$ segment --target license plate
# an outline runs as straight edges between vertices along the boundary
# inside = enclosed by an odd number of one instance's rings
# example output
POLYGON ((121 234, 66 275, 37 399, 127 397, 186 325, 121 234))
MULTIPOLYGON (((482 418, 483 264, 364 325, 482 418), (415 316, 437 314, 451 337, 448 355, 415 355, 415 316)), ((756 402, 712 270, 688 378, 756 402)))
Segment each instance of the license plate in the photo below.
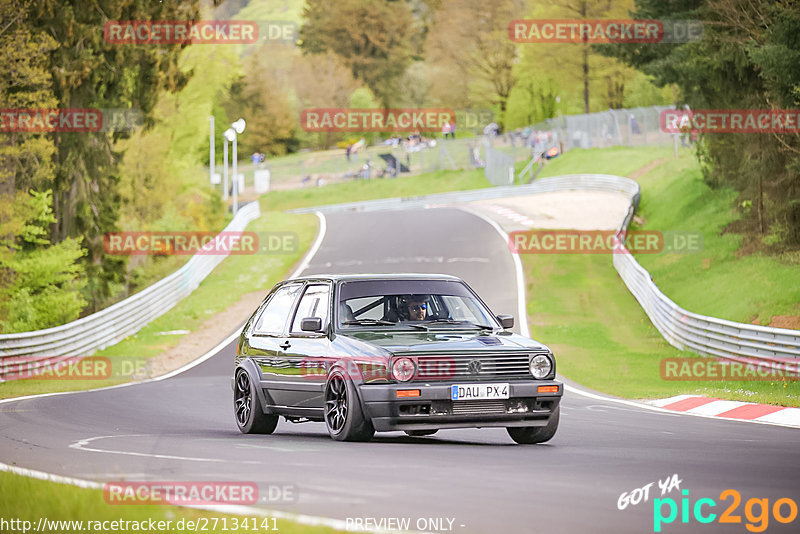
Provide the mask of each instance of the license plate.
POLYGON ((451 385, 451 400, 469 400, 492 399, 509 399, 509 384, 505 383, 499 384, 485 384, 451 385))

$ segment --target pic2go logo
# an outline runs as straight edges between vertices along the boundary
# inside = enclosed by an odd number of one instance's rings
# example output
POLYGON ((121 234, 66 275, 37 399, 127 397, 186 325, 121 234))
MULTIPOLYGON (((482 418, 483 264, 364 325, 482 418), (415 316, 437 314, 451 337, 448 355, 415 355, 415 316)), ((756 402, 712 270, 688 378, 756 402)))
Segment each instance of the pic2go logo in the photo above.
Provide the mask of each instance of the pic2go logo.
MULTIPOLYGON (((682 497, 680 506, 671 498, 656 498, 653 502, 653 530, 657 533, 662 531, 662 525, 672 523, 677 519, 679 511, 681 515, 681 523, 687 524, 691 522, 690 511, 696 522, 705 524, 714 522, 718 515, 709 510, 718 505, 713 499, 707 498, 698 499, 692 507, 689 497, 689 490, 682 490, 682 497)), ((751 498, 744 504, 744 513, 747 520, 745 527, 748 531, 758 533, 765 531, 769 525, 770 511, 773 518, 780 523, 787 524, 795 520, 798 515, 798 507, 796 502, 788 498, 781 498, 774 501, 771 508, 768 498, 751 498)), ((719 516, 718 523, 742 524, 742 517, 736 514, 737 509, 742 500, 741 494, 737 490, 727 489, 720 493, 719 499, 724 502, 730 497, 732 501, 728 508, 719 516)))

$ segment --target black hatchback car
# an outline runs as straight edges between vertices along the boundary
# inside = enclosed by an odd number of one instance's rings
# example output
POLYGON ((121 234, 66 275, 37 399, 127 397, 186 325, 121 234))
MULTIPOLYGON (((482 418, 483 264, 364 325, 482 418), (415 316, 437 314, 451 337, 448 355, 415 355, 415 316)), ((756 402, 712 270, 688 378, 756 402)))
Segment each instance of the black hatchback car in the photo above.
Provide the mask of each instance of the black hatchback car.
POLYGON ((545 345, 511 332, 513 316, 494 315, 466 283, 455 277, 443 275, 389 275, 325 275, 300 278, 277 283, 245 325, 237 345, 233 382, 235 419, 241 433, 273 433, 280 415, 290 422, 324 421, 331 438, 342 441, 367 441, 378 431, 403 431, 412 436, 430 435, 441 429, 472 427, 505 427, 513 441, 525 444, 545 442, 553 437, 559 424, 559 404, 564 385, 556 380, 555 357, 545 345))

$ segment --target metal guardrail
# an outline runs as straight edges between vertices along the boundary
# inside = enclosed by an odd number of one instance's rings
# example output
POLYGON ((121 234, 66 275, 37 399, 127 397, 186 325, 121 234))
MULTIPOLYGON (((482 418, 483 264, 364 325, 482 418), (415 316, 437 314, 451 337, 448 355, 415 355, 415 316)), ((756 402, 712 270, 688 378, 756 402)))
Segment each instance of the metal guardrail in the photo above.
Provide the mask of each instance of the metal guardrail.
MULTIPOLYGON (((195 290, 214 268, 226 258, 228 254, 206 254, 199 252, 175 272, 143 290, 101 311, 66 324, 42 330, 0 335, 0 382, 6 371, 24 362, 26 369, 50 365, 70 358, 88 356, 96 351, 116 343, 139 330, 154 319, 162 315, 195 290)), ((260 216, 259 202, 252 202, 242 207, 224 231, 228 232, 243 231, 249 223, 260 216)))
MULTIPOLYGON (((796 364, 800 359, 800 331, 735 322, 693 313, 682 308, 668 298, 656 285, 648 272, 640 265, 631 253, 613 254, 613 265, 628 288, 640 304, 654 325, 669 343, 679 349, 744 362, 763 362, 775 368, 782 368, 787 364, 796 364)), ((630 206, 626 215, 618 228, 618 233, 627 230, 639 203, 641 193, 638 183, 630 179, 611 175, 593 174, 578 174, 539 179, 529 185, 499 187, 430 195, 424 197, 387 199, 372 201, 347 203, 296 210, 297 212, 312 211, 330 212, 387 210, 417 208, 497 198, 567 190, 588 190, 623 193, 630 199, 630 206)))
POLYGON ((690 350, 703 355, 715 356, 746 363, 763 362, 774 368, 784 369, 789 364, 796 364, 800 359, 800 331, 740 323, 693 313, 682 308, 665 296, 653 282, 649 273, 629 254, 615 254, 613 260, 614 266, 629 289, 645 311, 654 325, 670 344, 682 350, 690 350))
MULTIPOLYGON (((714 356, 745 363, 762 363, 774 368, 785 369, 788 364, 796 365, 800 358, 800 330, 784 329, 736 322, 697 314, 684 309, 672 301, 657 287, 648 271, 642 267, 631 253, 613 254, 613 265, 631 292, 640 304, 656 328, 671 345, 682 350, 690 350, 703 355, 714 356)), ((617 230, 617 234, 627 230, 637 207, 640 195, 638 183, 635 194, 631 198, 631 204, 626 215, 617 230)), ((619 246, 626 251, 622 239, 619 246)))
MULTIPOLYGON (((621 239, 620 246, 626 253, 613 253, 613 265, 628 288, 640 304, 653 324, 670 344, 682 350, 690 350, 700 354, 748 363, 761 362, 776 368, 782 368, 791 363, 796 364, 800 357, 800 331, 740 323, 693 313, 680 307, 666 296, 653 281, 650 273, 639 264, 633 254, 628 253, 621 239)), ((631 203, 626 215, 617 230, 618 235, 627 230, 637 208, 641 194, 638 183, 630 179, 605 175, 584 175, 587 181, 605 189, 613 180, 618 182, 617 191, 627 190, 631 203)))

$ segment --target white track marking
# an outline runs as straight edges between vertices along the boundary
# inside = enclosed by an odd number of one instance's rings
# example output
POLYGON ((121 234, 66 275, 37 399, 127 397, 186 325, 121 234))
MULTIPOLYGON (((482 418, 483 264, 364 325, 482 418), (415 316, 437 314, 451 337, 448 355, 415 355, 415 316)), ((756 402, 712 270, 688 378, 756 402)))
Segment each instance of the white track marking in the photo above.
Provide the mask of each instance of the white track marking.
POLYGON ((759 417, 757 422, 762 422, 797 427, 797 423, 800 418, 800 409, 796 408, 785 408, 787 409, 776 411, 776 412, 759 417))
MULTIPOLYGON (((521 260, 517 254, 512 254, 512 260, 514 264, 517 290, 518 310, 517 315, 519 319, 519 328, 522 336, 529 337, 530 333, 527 321, 526 301, 524 277, 521 260)), ((494 220, 478 212, 466 207, 458 207, 458 209, 471 214, 482 219, 493 227, 503 239, 507 246, 509 242, 509 236, 494 220)))
POLYGON ((333 267, 349 267, 369 265, 394 265, 402 263, 420 263, 424 264, 437 263, 441 264, 448 263, 489 263, 491 259, 484 257, 454 257, 446 258, 443 256, 418 256, 408 257, 402 256, 400 257, 387 257, 379 259, 372 259, 368 261, 358 260, 346 260, 328 261, 314 264, 315 267, 329 269, 333 267))
MULTIPOLYGON (((584 408, 589 411, 600 411, 615 410, 628 411, 636 413, 641 413, 641 411, 637 409, 633 409, 634 407, 622 407, 614 405, 605 404, 599 405, 588 405, 584 408)), ((678 417, 680 414, 674 411, 667 410, 663 410, 659 412, 655 412, 661 415, 678 417)), ((639 408, 637 406, 634 408, 639 408)))
POLYGON ((169 455, 128 451, 122 451, 107 449, 100 449, 86 446, 90 443, 99 440, 117 438, 126 438, 147 437, 147 434, 132 434, 130 435, 118 435, 98 436, 79 440, 69 445, 69 448, 89 452, 112 454, 175 460, 220 463, 235 463, 258 464, 263 464, 263 462, 255 461, 230 460, 215 458, 204 458, 180 456, 169 455))
POLYGON ((685 411, 692 413, 710 415, 716 415, 748 404, 749 403, 738 401, 721 400, 717 401, 714 401, 685 411))
POLYGON ((319 230, 315 241, 295 271, 291 274, 289 278, 296 278, 307 268, 311 260, 317 252, 326 234, 327 228, 327 224, 326 219, 323 213, 318 211, 314 213, 317 215, 319 222, 319 230))
POLYGON ((534 221, 529 217, 519 213, 509 208, 504 207, 492 204, 488 204, 486 207, 490 210, 514 222, 526 227, 534 227, 535 225, 534 221))
POLYGON ((687 394, 683 394, 664 399, 660 399, 648 402, 654 406, 661 407, 690 398, 698 397, 701 395, 687 394))
POLYGON ((71 485, 87 489, 100 489, 104 486, 98 482, 57 475, 35 470, 13 466, 4 463, 0 463, 0 472, 7 472, 23 476, 51 482, 71 485))

